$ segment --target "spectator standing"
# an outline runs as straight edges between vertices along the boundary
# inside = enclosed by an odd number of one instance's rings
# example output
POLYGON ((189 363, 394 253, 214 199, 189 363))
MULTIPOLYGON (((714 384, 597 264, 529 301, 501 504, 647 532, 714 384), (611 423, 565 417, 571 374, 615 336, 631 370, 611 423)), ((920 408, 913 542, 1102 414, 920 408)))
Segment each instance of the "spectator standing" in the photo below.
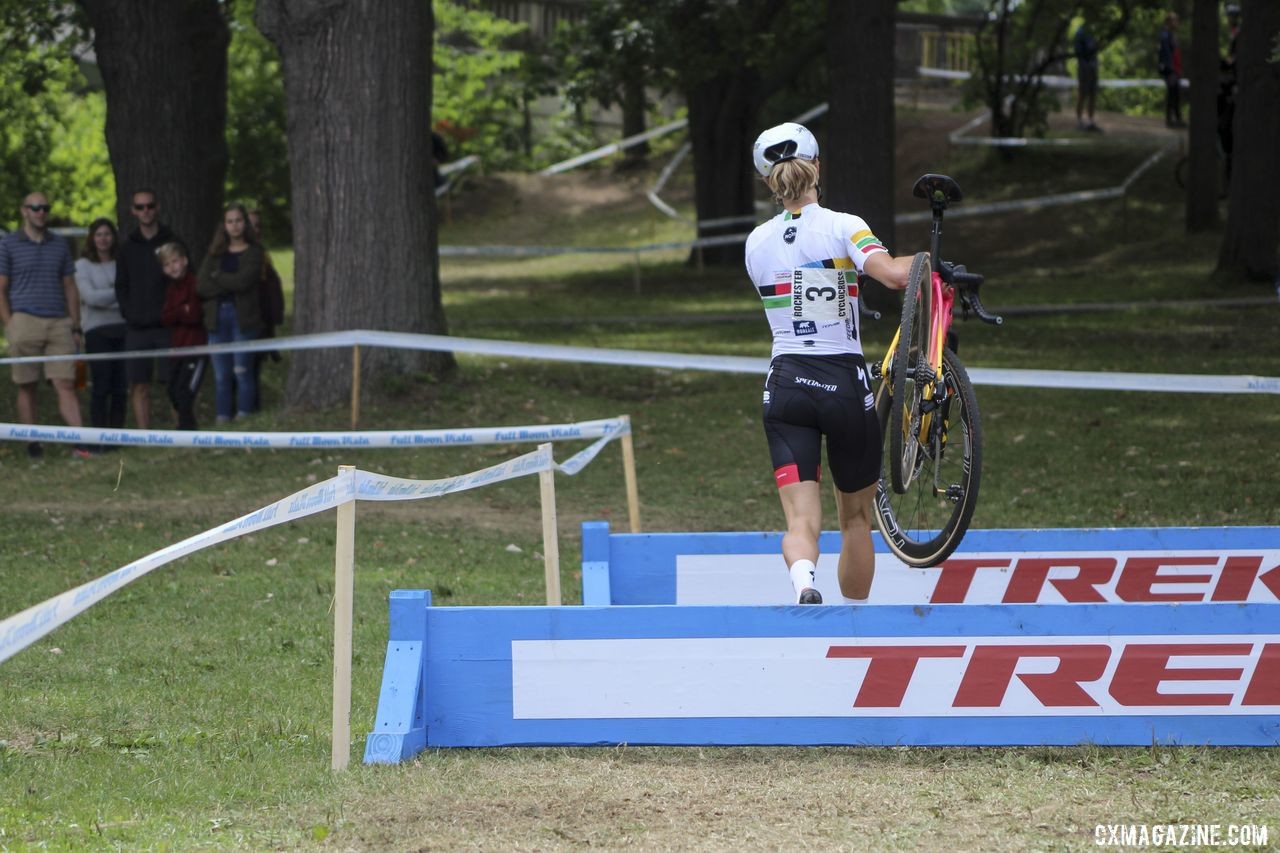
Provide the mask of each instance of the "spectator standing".
MULTIPOLYGON (((162 311, 162 320, 170 330, 173 347, 203 346, 208 340, 204 322, 202 301, 198 294, 196 277, 189 271, 189 261, 185 247, 175 241, 164 245, 157 250, 157 255, 168 281, 165 302, 162 311)), ((178 430, 197 430, 198 426, 194 413, 194 404, 204 378, 206 359, 201 354, 174 357, 168 387, 168 394, 175 411, 178 430)))
POLYGON ((1101 131, 1094 119, 1098 82, 1098 42, 1089 29, 1088 22, 1083 22, 1074 34, 1074 52, 1077 62, 1078 91, 1077 98, 1077 129, 1095 132, 1101 131), (1087 113, 1087 124, 1084 117, 1087 113))
MULTIPOLYGON (((285 303, 281 278, 272 261, 270 253, 263 244, 262 251, 263 262, 261 284, 259 296, 262 313, 262 321, 261 338, 275 338, 277 328, 284 323, 285 303)), ((272 351, 255 353, 254 368, 254 386, 255 394, 252 411, 260 410, 261 386, 261 369, 264 362, 269 359, 275 362, 281 361, 278 351, 272 351)), ((253 208, 248 211, 252 231, 261 243, 263 231, 260 209, 253 208)))
MULTIPOLYGON (((121 353, 125 348, 126 326, 120 311, 115 288, 117 269, 117 231, 110 219, 99 218, 90 225, 81 257, 75 261, 75 278, 81 305, 81 317, 85 338, 85 353, 121 353)), ((124 360, 90 360, 91 384, 90 422, 94 427, 119 429, 124 426, 128 390, 124 360)))
POLYGON ((1176 12, 1171 11, 1166 14, 1158 45, 1158 69, 1165 82, 1166 88, 1165 110, 1167 128, 1182 128, 1186 126, 1181 117, 1180 94, 1182 74, 1182 57, 1180 45, 1177 38, 1177 31, 1180 25, 1180 19, 1176 12))
MULTIPOLYGON (((171 230, 159 222, 159 204, 155 191, 143 188, 133 192, 131 207, 138 226, 121 245, 118 254, 116 290, 121 313, 127 325, 125 347, 128 351, 145 351, 170 348, 169 330, 162 324, 161 315, 166 293, 166 279, 154 252, 161 246, 177 239, 171 230)), ((162 360, 156 369, 154 358, 128 359, 126 369, 136 426, 147 430, 150 426, 150 386, 154 368, 162 381, 168 378, 168 359, 162 360)))
MULTIPOLYGON (((198 274, 198 292, 204 301, 204 318, 209 334, 209 342, 213 344, 256 340, 262 330, 262 314, 259 297, 261 285, 263 254, 250 223, 245 205, 235 203, 227 207, 198 274)), ((254 373, 255 352, 212 355, 215 379, 217 423, 229 423, 235 415, 244 416, 253 413, 257 392, 254 373)))
MULTIPOLYGON (((20 209, 24 225, 0 240, 0 310, 11 357, 75 354, 83 344, 79 300, 70 250, 66 242, 49 232, 46 224, 51 207, 45 195, 35 191, 25 197, 20 209)), ((20 422, 35 425, 37 387, 42 374, 55 386, 60 414, 68 426, 79 427, 83 424, 75 387, 75 362, 70 360, 39 364, 23 363, 12 365, 13 382, 17 385, 17 411, 20 422)), ((44 456, 40 442, 29 442, 26 449, 33 460, 44 456)), ((91 454, 79 443, 72 450, 73 456, 84 458, 91 454)))

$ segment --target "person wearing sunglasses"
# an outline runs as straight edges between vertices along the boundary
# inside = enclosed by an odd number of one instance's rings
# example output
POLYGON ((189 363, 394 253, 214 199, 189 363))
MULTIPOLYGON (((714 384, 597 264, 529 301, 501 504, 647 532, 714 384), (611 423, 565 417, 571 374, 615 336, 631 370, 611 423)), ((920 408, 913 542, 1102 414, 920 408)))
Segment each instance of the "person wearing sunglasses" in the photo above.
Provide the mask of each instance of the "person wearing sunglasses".
MULTIPOLYGON (((131 207, 137 226, 120 245, 117 258, 116 289, 119 307, 126 323, 125 349, 129 351, 146 351, 170 348, 170 330, 163 324, 161 315, 169 282, 155 253, 162 245, 179 240, 170 229, 159 221, 159 205, 156 193, 143 187, 132 194, 131 207)), ((160 359, 157 367, 155 358, 134 358, 125 362, 131 403, 137 429, 150 429, 152 372, 163 382, 169 380, 170 359, 160 359)))
POLYGON ((822 604, 823 598, 814 581, 822 507, 819 484, 821 447, 825 438, 829 473, 834 483, 842 540, 838 571, 839 587, 847 603, 867 600, 875 567, 871 536, 872 504, 880 468, 880 432, 860 337, 857 275, 865 273, 893 289, 906 288, 913 256, 892 257, 861 218, 819 205, 819 148, 813 134, 800 124, 787 123, 762 132, 753 149, 754 164, 783 211, 751 232, 745 247, 746 268, 759 295, 772 333, 772 357, 763 395, 763 423, 787 528, 781 548, 798 604, 822 604))
MULTIPOLYGON (((79 297, 75 279, 75 269, 67 242, 48 231, 47 222, 51 207, 45 195, 35 191, 24 198, 21 206, 22 226, 0 240, 0 312, 11 357, 76 354, 83 345, 79 297)), ((42 375, 51 381, 57 395, 59 411, 67 425, 81 427, 81 413, 75 387, 75 363, 71 360, 40 363, 21 363, 12 365, 12 378, 17 387, 17 412, 20 423, 36 424, 37 388, 42 375)), ((37 442, 27 444, 28 455, 35 460, 43 455, 43 447, 37 442)), ((77 458, 90 456, 84 445, 76 445, 72 452, 77 458)))

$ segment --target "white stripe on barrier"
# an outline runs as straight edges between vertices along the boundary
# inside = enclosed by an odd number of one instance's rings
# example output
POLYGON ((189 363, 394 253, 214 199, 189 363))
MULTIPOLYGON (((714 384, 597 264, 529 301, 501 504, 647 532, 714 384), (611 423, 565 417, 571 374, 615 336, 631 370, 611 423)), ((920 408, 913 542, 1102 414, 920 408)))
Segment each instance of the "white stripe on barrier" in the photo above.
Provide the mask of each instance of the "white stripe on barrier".
POLYGON ((0 621, 0 664, 125 585, 181 557, 234 538, 331 509, 351 500, 400 501, 438 497, 553 469, 572 476, 590 462, 604 445, 622 433, 604 434, 599 440, 561 465, 556 463, 548 446, 468 474, 434 480, 410 480, 355 470, 316 484, 230 522, 203 531, 0 621))
POLYGON ((274 449, 367 449, 415 447, 468 446, 488 444, 545 442, 620 436, 630 432, 628 417, 621 417, 568 424, 453 429, 308 432, 241 432, 82 428, 0 423, 0 440, 5 440, 97 445, 274 449))
MULTIPOLYGON (((270 348, 285 350, 361 345, 438 352, 447 352, 579 363, 695 370, 764 375, 768 368, 768 358, 690 354, 634 350, 578 347, 527 342, 364 330, 353 330, 270 340, 270 348)), ((1280 394, 1280 378, 1249 375, 1149 374, 1127 374, 1151 379, 1146 387, 1132 387, 1126 389, 1191 392, 1280 394)), ((1002 368, 981 369, 970 368, 971 379, 977 371, 984 378, 974 384, 1001 385, 1012 387, 1043 387, 1037 379, 1044 371, 1002 368)), ((1090 390, 1117 390, 1110 377, 1123 374, 1083 371, 1058 371, 1062 378, 1056 387, 1090 390)), ((0 364, 74 359, 78 356, 47 356, 0 360, 0 364)), ((219 351, 230 351, 238 347, 257 349, 262 342, 219 345, 219 351)), ((154 352, 113 354, 115 358, 152 356, 154 352)), ((191 353, 208 348, 190 348, 191 353)))

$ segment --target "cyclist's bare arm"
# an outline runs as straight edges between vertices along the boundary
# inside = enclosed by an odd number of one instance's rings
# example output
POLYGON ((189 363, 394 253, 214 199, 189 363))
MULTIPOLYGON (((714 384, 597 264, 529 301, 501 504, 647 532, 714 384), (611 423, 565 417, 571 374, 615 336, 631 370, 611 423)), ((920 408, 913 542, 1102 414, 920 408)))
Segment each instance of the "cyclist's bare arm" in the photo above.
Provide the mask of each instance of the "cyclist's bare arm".
POLYGON ((906 288, 914 255, 895 257, 886 252, 878 252, 866 260, 864 264, 864 272, 891 289, 901 290, 906 288))

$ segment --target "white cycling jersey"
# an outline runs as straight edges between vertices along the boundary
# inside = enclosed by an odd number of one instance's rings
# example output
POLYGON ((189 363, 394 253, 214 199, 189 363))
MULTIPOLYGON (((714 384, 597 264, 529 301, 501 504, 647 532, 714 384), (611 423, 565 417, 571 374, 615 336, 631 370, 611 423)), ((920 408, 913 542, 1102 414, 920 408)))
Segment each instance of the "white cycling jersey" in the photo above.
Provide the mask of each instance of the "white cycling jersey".
POLYGON ((862 353, 859 330, 857 274, 863 273, 865 260, 875 253, 887 251, 859 216, 832 211, 813 202, 796 213, 786 211, 755 228, 746 242, 746 267, 764 306, 773 334, 772 355, 793 354, 828 355, 862 353))

